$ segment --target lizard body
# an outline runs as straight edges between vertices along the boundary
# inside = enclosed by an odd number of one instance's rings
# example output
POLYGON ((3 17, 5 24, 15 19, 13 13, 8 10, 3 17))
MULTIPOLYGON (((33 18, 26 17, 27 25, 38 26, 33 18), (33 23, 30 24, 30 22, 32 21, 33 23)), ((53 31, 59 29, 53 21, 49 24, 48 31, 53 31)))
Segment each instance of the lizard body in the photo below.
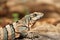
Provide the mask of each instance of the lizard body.
MULTIPOLYGON (((1 37, 1 40, 5 39, 4 40, 7 40, 8 37, 8 40, 14 40, 16 36, 16 33, 19 34, 22 32, 26 30, 27 31, 31 30, 32 25, 36 22, 36 20, 40 19, 44 15, 43 13, 35 12, 34 13, 25 16, 25 17, 22 18, 22 19, 12 23, 12 24, 9 24, 5 26, 5 28, 3 30, 5 30, 6 32, 8 32, 6 35, 5 34, 3 34, 3 38, 1 37), (6 36, 7 34, 8 36, 6 36), (6 37, 5 36, 6 36, 6 37), (5 38, 4 37, 5 37, 5 38)), ((4 31, 2 33, 6 33, 4 31)), ((1 35, 2 35, 0 32, 1 35)))
POLYGON ((20 20, 18 20, 16 28, 17 26, 21 27, 25 27, 24 26, 28 28, 28 30, 30 30, 32 26, 36 21, 37 20, 41 18, 44 14, 43 13, 35 12, 34 13, 27 15, 20 20), (19 25, 18 26, 18 24, 19 24, 19 25))

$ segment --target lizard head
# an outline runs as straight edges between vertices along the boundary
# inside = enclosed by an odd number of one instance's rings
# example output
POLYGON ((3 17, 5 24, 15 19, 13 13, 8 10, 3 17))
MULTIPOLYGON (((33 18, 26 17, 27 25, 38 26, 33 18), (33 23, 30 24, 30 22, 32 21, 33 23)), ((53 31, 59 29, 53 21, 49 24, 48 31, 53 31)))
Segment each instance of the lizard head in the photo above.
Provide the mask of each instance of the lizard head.
POLYGON ((39 12, 35 12, 31 14, 30 15, 31 19, 33 20, 37 20, 41 18, 41 16, 42 18, 44 14, 39 12))

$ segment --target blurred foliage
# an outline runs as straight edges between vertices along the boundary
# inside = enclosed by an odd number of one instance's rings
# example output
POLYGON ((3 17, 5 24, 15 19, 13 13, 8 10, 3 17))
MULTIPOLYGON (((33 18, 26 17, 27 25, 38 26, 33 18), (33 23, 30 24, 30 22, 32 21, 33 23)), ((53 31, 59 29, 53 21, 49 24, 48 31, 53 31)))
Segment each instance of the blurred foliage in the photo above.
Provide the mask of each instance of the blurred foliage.
POLYGON ((0 23, 2 23, 2 19, 0 17, 0 23))
POLYGON ((25 7, 24 12, 25 15, 29 14, 29 12, 28 8, 26 8, 25 7))
POLYGON ((2 8, 0 5, 0 10, 1 12, 2 8))
POLYGON ((16 21, 19 19, 19 14, 17 13, 13 13, 12 16, 13 16, 13 20, 16 21))

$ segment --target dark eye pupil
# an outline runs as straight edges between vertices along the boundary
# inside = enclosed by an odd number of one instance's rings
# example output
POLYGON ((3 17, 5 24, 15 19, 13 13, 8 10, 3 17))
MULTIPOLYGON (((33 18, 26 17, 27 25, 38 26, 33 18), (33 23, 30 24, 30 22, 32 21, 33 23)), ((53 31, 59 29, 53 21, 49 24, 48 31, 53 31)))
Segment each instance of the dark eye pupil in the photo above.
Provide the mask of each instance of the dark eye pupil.
POLYGON ((37 16, 37 14, 34 14, 34 16, 37 16))

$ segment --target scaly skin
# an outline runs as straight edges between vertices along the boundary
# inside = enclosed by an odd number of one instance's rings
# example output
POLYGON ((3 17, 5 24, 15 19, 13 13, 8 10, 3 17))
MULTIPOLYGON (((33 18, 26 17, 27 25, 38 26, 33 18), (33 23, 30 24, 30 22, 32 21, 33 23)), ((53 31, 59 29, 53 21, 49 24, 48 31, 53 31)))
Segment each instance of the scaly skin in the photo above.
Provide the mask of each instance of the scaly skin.
POLYGON ((16 29, 16 33, 20 33, 23 32, 21 33, 26 32, 30 30, 31 30, 31 28, 36 21, 42 17, 43 17, 44 14, 43 13, 35 12, 34 13, 27 15, 20 20, 18 20, 18 21, 14 23, 14 28, 16 29), (19 30, 19 28, 20 28, 20 29, 19 30))
POLYGON ((44 15, 43 13, 35 12, 34 13, 27 15, 20 20, 17 21, 16 26, 17 27, 27 27, 29 31, 30 30, 31 30, 32 25, 39 19, 44 15))
MULTIPOLYGON (((5 34, 0 34, 3 35, 3 38, 1 37, 1 40, 7 40, 7 36, 6 35, 8 35, 8 40, 14 40, 14 38, 16 38, 19 37, 20 33, 23 33, 28 31, 31 30, 32 25, 35 23, 37 20, 44 16, 43 15, 45 15, 43 13, 35 12, 34 13, 27 15, 21 19, 22 19, 12 23, 13 23, 5 26, 5 28, 2 29, 9 33, 5 35, 5 34), (14 31, 14 30, 16 30, 14 31), (5 36, 6 36, 6 37, 5 36), (5 37, 5 38, 4 37, 5 37)), ((5 33, 4 31, 2 33, 5 33)), ((0 30, 1 31, 1 30, 0 30)))

